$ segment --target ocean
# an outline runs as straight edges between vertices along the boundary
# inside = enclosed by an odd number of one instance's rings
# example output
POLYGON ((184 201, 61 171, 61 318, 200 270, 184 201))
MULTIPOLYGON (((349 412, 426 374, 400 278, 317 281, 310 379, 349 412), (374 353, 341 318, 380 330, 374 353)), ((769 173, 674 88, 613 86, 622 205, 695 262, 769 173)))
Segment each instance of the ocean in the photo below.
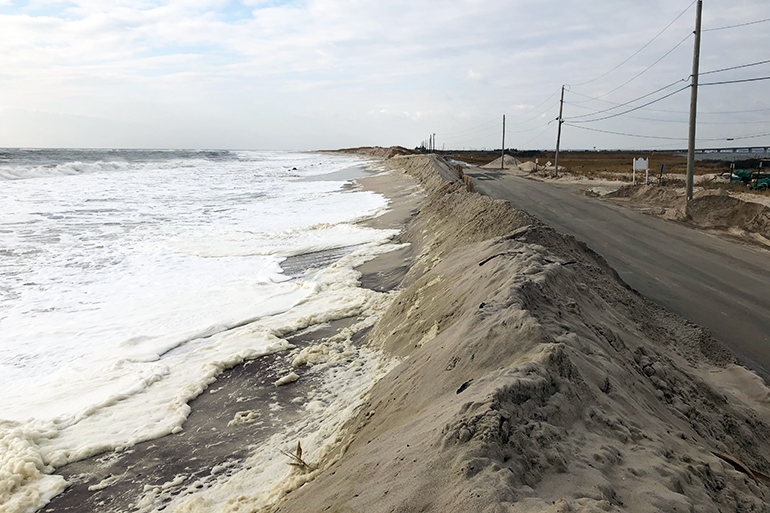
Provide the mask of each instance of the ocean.
MULTIPOLYGON (((350 179, 365 175, 366 160, 342 154, 242 151, 0 149, 0 502, 10 511, 35 511, 67 485, 54 469, 69 462, 181 430, 189 411, 188 402, 202 392, 222 370, 247 359, 292 348, 283 335, 339 318, 365 314, 374 308, 383 295, 357 287, 354 266, 388 249, 395 231, 367 228, 355 222, 385 212, 389 201, 379 194, 350 186, 350 179)), ((335 416, 331 404, 314 405, 320 416, 335 416)), ((338 387, 337 399, 344 399, 344 387, 338 387)), ((362 382, 360 370, 350 380, 362 382)), ((349 407, 349 401, 340 400, 341 409, 349 407)))

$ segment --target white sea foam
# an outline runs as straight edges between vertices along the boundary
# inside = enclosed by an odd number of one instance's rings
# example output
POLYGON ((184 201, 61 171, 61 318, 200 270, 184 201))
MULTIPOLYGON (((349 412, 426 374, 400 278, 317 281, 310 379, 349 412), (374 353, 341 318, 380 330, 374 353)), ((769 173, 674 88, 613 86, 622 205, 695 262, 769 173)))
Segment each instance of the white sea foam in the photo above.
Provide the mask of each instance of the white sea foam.
POLYGON ((52 474, 58 466, 94 454, 178 431, 189 413, 188 402, 208 386, 221 371, 246 359, 291 348, 282 337, 290 332, 339 318, 375 312, 385 296, 359 288, 353 266, 389 248, 385 243, 393 232, 363 228, 350 223, 385 208, 385 198, 368 192, 343 190, 341 182, 307 180, 310 176, 330 173, 357 162, 349 157, 260 152, 218 153, 207 160, 200 155, 117 153, 126 159, 106 166, 103 154, 69 152, 65 155, 25 155, 0 167, 0 177, 16 173, 18 180, 6 181, 0 192, 0 254, 4 256, 0 269, 0 464, 0 502, 5 512, 35 511, 65 486, 64 480, 52 474), (287 256, 350 246, 359 248, 335 264, 290 281, 278 265, 287 256))
POLYGON ((207 164, 204 160, 176 159, 170 161, 158 162, 134 163, 121 161, 71 162, 66 162, 59 164, 0 166, 0 180, 16 180, 79 175, 84 174, 107 173, 116 173, 128 171, 175 169, 185 167, 189 168, 207 164))
MULTIPOLYGON (((162 510, 177 513, 191 513, 257 511, 277 500, 287 492, 312 479, 335 461, 334 453, 343 437, 342 427, 360 408, 373 384, 398 363, 395 359, 389 359, 379 352, 351 345, 347 337, 351 333, 343 333, 318 346, 307 348, 300 354, 314 353, 315 373, 322 383, 304 399, 304 414, 301 419, 258 446, 247 460, 239 464, 234 464, 224 476, 212 471, 212 476, 204 483, 197 481, 188 484, 182 492, 170 496, 162 486, 147 487, 145 496, 141 497, 134 506, 140 513, 156 512, 162 510), (298 440, 302 443, 304 461, 311 465, 311 472, 286 465, 290 460, 282 456, 282 452, 292 451, 298 440)), ((349 331, 355 331, 371 324, 376 317, 383 312, 392 298, 386 294, 367 291, 369 297, 366 320, 349 331)), ((366 251, 343 258, 338 267, 348 269, 362 260, 371 257, 372 253, 366 251)), ((387 251, 394 248, 380 247, 375 252, 387 251)), ((329 277, 337 273, 333 270, 329 277)))
POLYGON ((379 230, 346 223, 333 224, 323 223, 301 228, 270 233, 258 232, 236 232, 232 231, 206 234, 205 236, 192 238, 180 238, 169 242, 167 247, 173 251, 204 257, 239 256, 260 255, 273 255, 292 256, 358 245, 389 238, 395 234, 397 230, 379 230))

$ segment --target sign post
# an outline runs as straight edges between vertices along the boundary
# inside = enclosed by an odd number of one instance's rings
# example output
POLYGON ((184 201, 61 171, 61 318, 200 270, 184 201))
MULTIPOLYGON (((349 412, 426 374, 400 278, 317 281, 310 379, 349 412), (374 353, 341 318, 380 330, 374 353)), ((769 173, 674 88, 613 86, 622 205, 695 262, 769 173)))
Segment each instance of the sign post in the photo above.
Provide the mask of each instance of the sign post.
POLYGON ((649 159, 637 158, 639 159, 633 159, 633 167, 632 184, 636 186, 636 171, 645 170, 645 184, 649 183, 648 182, 649 163, 649 159))

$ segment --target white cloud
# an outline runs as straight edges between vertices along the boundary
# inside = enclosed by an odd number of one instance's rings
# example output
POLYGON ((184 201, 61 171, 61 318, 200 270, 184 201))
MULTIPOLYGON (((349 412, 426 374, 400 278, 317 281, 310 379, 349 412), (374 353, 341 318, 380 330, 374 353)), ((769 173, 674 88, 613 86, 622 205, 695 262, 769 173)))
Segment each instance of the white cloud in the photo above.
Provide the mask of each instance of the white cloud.
POLYGON ((470 69, 467 73, 467 78, 470 80, 480 80, 482 77, 481 73, 475 72, 474 70, 470 69))
MULTIPOLYGON (((648 2, 579 0, 543 3, 535 0, 428 0, 423 2, 339 0, 275 1, 176 0, 169 2, 137 0, 110 0, 38 1, 21 8, 4 8, 0 23, 0 107, 60 116, 58 124, 85 117, 89 123, 72 122, 72 126, 103 125, 116 146, 162 146, 170 144, 166 131, 175 132, 191 146, 236 146, 289 147, 297 144, 292 132, 299 123, 305 123, 304 148, 366 144, 416 144, 428 133, 444 133, 446 142, 464 146, 500 144, 495 129, 463 135, 470 127, 494 121, 506 112, 515 147, 542 132, 556 115, 558 96, 544 103, 564 83, 580 84, 609 70, 644 45, 689 4, 689 0, 648 2), (121 125, 163 127, 159 130, 134 131, 121 125), (200 142, 204 134, 213 140, 208 145, 200 142)), ((692 8, 661 37, 621 68, 599 80, 573 88, 567 97, 566 118, 613 106, 579 97, 605 94, 637 74, 693 30, 692 8)), ((767 25, 742 30, 704 33, 703 70, 761 60, 769 39, 767 25)), ((601 100, 621 103, 688 75, 692 48, 690 40, 641 77, 601 100)), ((761 0, 713 0, 704 9, 704 28, 766 18, 761 0)), ((94 131, 82 130, 65 140, 29 121, 20 124, 10 140, 0 133, 0 145, 94 145, 94 131)), ((760 86, 735 89, 703 91, 702 109, 770 108, 760 86)), ((680 125, 625 117, 592 126, 608 130, 679 135, 680 125)), ((565 128, 565 147, 637 145, 636 141, 565 128)), ((656 105, 666 111, 687 111, 685 93, 656 105)), ((680 114, 641 112, 639 117, 676 120, 680 114)), ((726 130, 707 125, 698 132, 714 138, 726 130)), ((554 146, 548 132, 530 144, 554 146)), ((763 128, 734 125, 735 130, 763 128)), ((768 73, 760 67, 745 72, 768 73)))

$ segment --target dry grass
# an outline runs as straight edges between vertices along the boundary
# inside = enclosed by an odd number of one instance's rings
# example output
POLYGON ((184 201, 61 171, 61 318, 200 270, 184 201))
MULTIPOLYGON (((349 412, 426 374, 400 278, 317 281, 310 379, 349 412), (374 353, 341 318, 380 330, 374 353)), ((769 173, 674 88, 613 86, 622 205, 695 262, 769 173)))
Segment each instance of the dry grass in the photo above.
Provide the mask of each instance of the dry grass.
MULTIPOLYGON (((617 173, 630 173, 632 169, 632 159, 637 158, 649 158, 650 166, 650 174, 657 176, 661 164, 665 165, 667 174, 684 174, 686 170, 686 157, 677 154, 660 152, 596 151, 562 151, 560 155, 560 168, 571 173, 597 178, 617 179, 617 173)), ((485 165, 500 157, 500 151, 446 151, 448 152, 437 152, 443 156, 475 165, 485 165)), ((696 161, 695 170, 695 175, 714 174, 729 171, 729 163, 718 161, 696 161)), ((548 161, 555 162, 555 152, 509 152, 515 157, 524 161, 534 161, 537 157, 539 164, 543 165, 548 161)))
MULTIPOLYGON (((677 154, 657 152, 583 151, 581 152, 560 152, 560 167, 564 167, 565 171, 576 174, 599 178, 618 173, 631 173, 633 158, 649 158, 650 176, 657 176, 661 165, 665 165, 666 174, 686 174, 686 157, 677 154)), ((710 161, 696 161, 695 168, 695 175, 720 173, 729 170, 729 163, 710 161)), ((555 154, 551 152, 545 152, 529 159, 539 158, 541 164, 548 160, 555 162, 555 154)))

